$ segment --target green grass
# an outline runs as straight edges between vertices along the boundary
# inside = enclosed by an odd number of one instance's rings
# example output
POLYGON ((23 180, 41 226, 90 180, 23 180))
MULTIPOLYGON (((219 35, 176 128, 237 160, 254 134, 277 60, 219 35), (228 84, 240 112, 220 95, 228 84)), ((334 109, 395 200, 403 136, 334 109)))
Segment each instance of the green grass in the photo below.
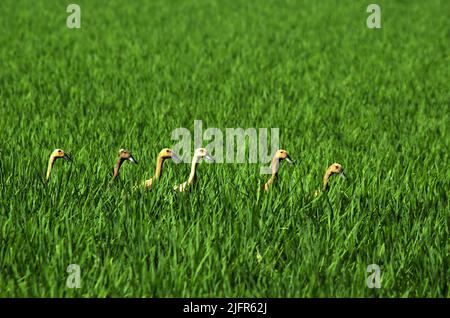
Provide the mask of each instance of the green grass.
POLYGON ((449 297, 449 194, 450 52, 449 1, 378 1, 382 11, 382 29, 372 30, 366 27, 368 1, 93 1, 81 0, 81 30, 71 30, 66 27, 66 3, 59 1, 2 1, 0 7, 0 297, 365 297, 449 297), (189 193, 173 194, 170 187, 187 179, 190 165, 166 162, 164 179, 154 191, 130 191, 133 186, 152 175, 157 154, 162 147, 172 147, 171 132, 178 127, 193 129, 194 119, 203 120, 203 127, 280 128, 281 145, 299 164, 293 167, 283 163, 278 184, 268 196, 255 191, 268 177, 259 174, 259 164, 200 164, 198 184, 189 193), (342 164, 349 176, 347 182, 334 177, 329 194, 313 200, 311 195, 320 185, 325 168, 334 161, 342 164), (140 165, 124 164, 118 184, 107 186, 120 147, 129 148, 140 165), (73 154, 74 164, 57 161, 50 184, 43 183, 48 157, 57 146, 73 154), (382 289, 366 288, 366 265, 374 263, 382 266, 382 289), (72 263, 81 265, 81 289, 66 289, 67 266, 72 263))

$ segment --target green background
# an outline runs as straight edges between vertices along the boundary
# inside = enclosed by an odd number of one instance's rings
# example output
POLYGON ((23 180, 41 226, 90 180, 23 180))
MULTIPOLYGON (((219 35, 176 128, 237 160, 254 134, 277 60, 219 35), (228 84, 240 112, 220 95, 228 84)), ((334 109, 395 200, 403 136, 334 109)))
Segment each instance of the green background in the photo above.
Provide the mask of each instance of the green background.
POLYGON ((449 297, 449 157, 450 1, 380 1, 382 29, 367 29, 367 1, 190 1, 77 1, 81 8, 81 29, 67 29, 67 1, 0 1, 0 297, 449 297), (193 130, 194 119, 203 120, 203 127, 280 128, 281 145, 297 163, 296 167, 282 163, 278 182, 268 195, 256 191, 268 178, 259 174, 260 164, 200 164, 198 183, 187 193, 172 194, 172 186, 187 179, 190 164, 175 165, 167 161, 161 184, 150 192, 131 189, 152 175, 159 149, 174 146, 170 133, 179 126, 193 130), (325 168, 333 162, 341 162, 349 178, 345 181, 333 177, 329 194, 315 198, 312 194, 320 185, 325 168), (119 183, 108 185, 119 147, 129 148, 140 165, 123 164, 119 183), (49 155, 57 147, 73 154, 73 165, 57 160, 50 184, 43 183, 49 155), (366 267, 373 263, 381 266, 382 288, 368 289, 366 267), (81 289, 66 288, 68 264, 81 265, 81 289))

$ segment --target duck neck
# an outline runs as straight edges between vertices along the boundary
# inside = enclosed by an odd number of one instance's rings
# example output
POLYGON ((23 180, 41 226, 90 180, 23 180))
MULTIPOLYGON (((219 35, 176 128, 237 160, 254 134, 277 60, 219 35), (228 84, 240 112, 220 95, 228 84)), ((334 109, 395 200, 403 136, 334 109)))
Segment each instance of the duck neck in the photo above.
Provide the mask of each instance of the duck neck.
POLYGON ((188 184, 192 184, 195 180, 196 176, 196 173, 197 167, 199 163, 199 158, 198 158, 194 156, 191 166, 191 170, 188 181, 188 184))
POLYGON ((271 163, 272 170, 272 174, 271 176, 264 186, 265 190, 268 190, 269 186, 277 179, 278 175, 279 162, 279 158, 275 157, 272 160, 272 165, 271 163))
POLYGON ((324 191, 328 190, 329 184, 329 179, 332 174, 332 172, 328 170, 327 170, 323 178, 323 185, 322 190, 324 191))
POLYGON ((56 160, 55 156, 51 155, 49 159, 47 171, 46 176, 46 180, 49 180, 52 170, 55 160, 56 160))
POLYGON ((163 162, 164 164, 165 158, 163 156, 159 155, 158 155, 156 167, 155 172, 153 178, 153 180, 159 180, 162 174, 163 162))
POLYGON ((271 179, 276 179, 278 176, 278 172, 280 161, 280 159, 276 157, 275 156, 272 160, 272 174, 271 179))
POLYGON ((124 160, 125 159, 119 158, 118 159, 114 167, 114 172, 113 179, 116 179, 118 177, 119 173, 119 171, 124 160))

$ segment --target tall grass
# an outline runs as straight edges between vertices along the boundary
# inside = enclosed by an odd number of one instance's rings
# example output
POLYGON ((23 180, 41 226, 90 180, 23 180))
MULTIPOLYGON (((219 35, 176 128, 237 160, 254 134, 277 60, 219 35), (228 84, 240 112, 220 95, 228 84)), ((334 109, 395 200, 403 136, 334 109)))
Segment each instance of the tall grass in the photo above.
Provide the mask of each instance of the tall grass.
POLYGON ((129 1, 78 1, 83 14, 80 30, 67 30, 65 5, 59 1, 5 1, 0 2, 0 273, 0 296, 5 297, 205 297, 449 297, 449 145, 450 59, 448 1, 378 1, 382 9, 382 30, 371 30, 366 27, 366 1, 129 1), (193 130, 194 119, 203 120, 203 127, 281 128, 281 146, 298 162, 297 166, 281 165, 279 181, 268 195, 255 190, 267 180, 255 164, 200 164, 198 184, 187 193, 172 193, 172 185, 186 181, 190 165, 166 162, 162 181, 153 191, 132 191, 133 186, 152 176, 159 149, 173 146, 170 133, 179 126, 193 130), (312 195, 319 186, 326 167, 335 161, 344 165, 349 180, 332 179, 330 192, 317 198, 312 195), (140 165, 123 164, 119 182, 109 185, 118 148, 130 148, 140 165), (59 147, 73 154, 74 163, 56 162, 50 184, 43 183, 47 161, 52 149, 59 147), (368 263, 381 265, 382 288, 370 290, 366 285, 368 263), (66 288, 68 264, 81 265, 81 289, 66 288))

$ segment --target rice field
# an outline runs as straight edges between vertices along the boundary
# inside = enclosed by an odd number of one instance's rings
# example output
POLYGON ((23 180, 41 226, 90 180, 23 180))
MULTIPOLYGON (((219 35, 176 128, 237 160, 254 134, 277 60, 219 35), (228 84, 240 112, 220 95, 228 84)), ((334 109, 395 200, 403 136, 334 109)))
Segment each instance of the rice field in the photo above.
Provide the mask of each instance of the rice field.
POLYGON ((450 47, 449 0, 380 1, 382 28, 370 30, 366 25, 368 1, 216 0, 76 1, 81 9, 81 28, 69 29, 66 25, 68 3, 59 1, 1 0, 0 13, 0 297, 449 297, 449 251, 450 47), (171 188, 187 180, 191 164, 166 161, 162 180, 150 191, 137 186, 153 175, 159 150, 176 145, 171 133, 181 126, 193 132, 195 120, 202 120, 203 130, 210 128, 279 128, 280 148, 285 149, 297 165, 281 162, 278 178, 270 192, 259 191, 270 176, 260 174, 261 163, 199 163, 197 183, 188 191, 179 194, 171 188), (327 167, 336 161, 344 167, 347 179, 331 177, 329 191, 315 196, 327 167), (117 182, 110 183, 118 149, 129 148, 138 164, 123 163, 117 182), (73 161, 56 160, 49 182, 45 182, 48 158, 56 147, 70 153, 73 161), (79 265, 81 288, 68 288, 68 265, 79 265), (369 264, 380 266, 381 288, 368 288, 369 264))

